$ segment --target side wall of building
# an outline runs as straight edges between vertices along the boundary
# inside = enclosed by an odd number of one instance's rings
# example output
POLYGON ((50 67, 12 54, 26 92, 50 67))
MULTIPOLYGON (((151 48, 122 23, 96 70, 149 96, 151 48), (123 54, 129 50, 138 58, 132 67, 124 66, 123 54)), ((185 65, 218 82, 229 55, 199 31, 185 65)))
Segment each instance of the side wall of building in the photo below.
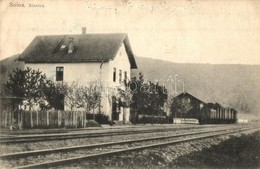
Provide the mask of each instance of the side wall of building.
MULTIPOLYGON (((111 60, 109 63, 108 70, 109 68, 108 79, 109 79, 107 85, 108 83, 108 89, 110 93, 107 94, 108 99, 106 100, 109 102, 105 103, 108 105, 106 111, 107 112, 112 115, 112 97, 113 93, 110 92, 119 87, 123 88, 124 87, 125 73, 126 71, 127 76, 127 80, 128 82, 131 78, 131 73, 130 64, 127 53, 126 52, 124 44, 123 43, 121 47, 120 47, 114 60, 111 60), (114 80, 114 69, 116 73, 115 83, 114 80), (121 72, 121 83, 120 80, 120 70, 121 72)), ((122 120, 129 121, 130 115, 130 109, 128 108, 122 108, 121 106, 119 116, 119 121, 124 121, 122 120)))

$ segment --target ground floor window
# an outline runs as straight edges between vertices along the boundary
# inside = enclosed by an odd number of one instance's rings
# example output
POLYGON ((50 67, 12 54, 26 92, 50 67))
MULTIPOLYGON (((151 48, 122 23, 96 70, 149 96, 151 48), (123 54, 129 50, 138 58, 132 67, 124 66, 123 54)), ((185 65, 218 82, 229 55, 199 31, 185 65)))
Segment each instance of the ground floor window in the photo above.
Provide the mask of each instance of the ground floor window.
POLYGON ((112 99, 112 121, 117 120, 119 120, 120 107, 119 103, 116 98, 116 97, 113 96, 112 99))

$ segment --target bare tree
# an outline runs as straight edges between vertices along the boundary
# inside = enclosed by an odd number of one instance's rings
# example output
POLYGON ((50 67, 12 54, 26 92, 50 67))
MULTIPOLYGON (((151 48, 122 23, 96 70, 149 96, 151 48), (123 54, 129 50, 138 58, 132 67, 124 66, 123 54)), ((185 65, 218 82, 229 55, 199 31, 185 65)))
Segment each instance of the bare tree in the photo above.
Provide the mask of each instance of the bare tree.
POLYGON ((91 109, 93 111, 94 121, 95 119, 95 109, 98 108, 99 105, 100 107, 102 95, 102 84, 96 81, 92 82, 91 82, 86 86, 80 86, 76 92, 76 96, 79 101, 80 99, 80 102, 78 102, 79 107, 83 108, 88 112, 90 113, 91 109))
POLYGON ((95 109, 99 107, 100 105, 101 107, 102 92, 103 88, 102 84, 96 81, 90 83, 88 88, 89 92, 89 98, 88 100, 89 108, 93 110, 93 118, 95 121, 95 109))
POLYGON ((81 104, 81 99, 82 98, 78 97, 78 93, 80 89, 79 85, 75 82, 74 82, 70 84, 65 84, 65 91, 66 89, 64 101, 66 106, 70 108, 71 112, 72 111, 76 108, 79 108, 81 104))

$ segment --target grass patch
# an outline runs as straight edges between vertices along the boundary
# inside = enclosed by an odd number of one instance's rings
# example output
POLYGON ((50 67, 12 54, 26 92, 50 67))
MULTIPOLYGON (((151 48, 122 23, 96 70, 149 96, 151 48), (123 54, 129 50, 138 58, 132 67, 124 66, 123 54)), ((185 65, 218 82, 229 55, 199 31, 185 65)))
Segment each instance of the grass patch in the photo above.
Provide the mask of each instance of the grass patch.
POLYGON ((217 145, 215 145, 208 149, 205 149, 199 152, 195 152, 185 156, 179 157, 175 162, 170 164, 170 166, 178 166, 182 168, 230 168, 228 169, 237 168, 244 168, 251 169, 260 168, 260 130, 249 135, 243 135, 239 137, 234 136, 227 140, 217 145))

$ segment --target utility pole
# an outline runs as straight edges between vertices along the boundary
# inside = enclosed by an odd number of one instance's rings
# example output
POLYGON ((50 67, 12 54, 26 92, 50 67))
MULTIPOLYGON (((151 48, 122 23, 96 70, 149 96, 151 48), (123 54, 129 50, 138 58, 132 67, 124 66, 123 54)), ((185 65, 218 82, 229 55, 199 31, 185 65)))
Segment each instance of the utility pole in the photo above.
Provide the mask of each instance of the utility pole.
MULTIPOLYGON (((99 71, 100 75, 99 84, 99 88, 101 91, 101 83, 102 77, 102 73, 103 59, 101 62, 100 69, 100 73, 99 71)), ((101 103, 99 103, 99 114, 101 114, 101 103)), ((101 94, 102 96, 102 93, 101 94)), ((101 102, 101 101, 100 100, 100 102, 101 102)))
POLYGON ((175 80, 174 78, 175 86, 175 94, 177 94, 177 78, 178 74, 175 74, 175 80))
POLYGON ((185 82, 181 79, 182 80, 178 80, 178 83, 180 81, 182 83, 183 93, 185 93, 185 82))

